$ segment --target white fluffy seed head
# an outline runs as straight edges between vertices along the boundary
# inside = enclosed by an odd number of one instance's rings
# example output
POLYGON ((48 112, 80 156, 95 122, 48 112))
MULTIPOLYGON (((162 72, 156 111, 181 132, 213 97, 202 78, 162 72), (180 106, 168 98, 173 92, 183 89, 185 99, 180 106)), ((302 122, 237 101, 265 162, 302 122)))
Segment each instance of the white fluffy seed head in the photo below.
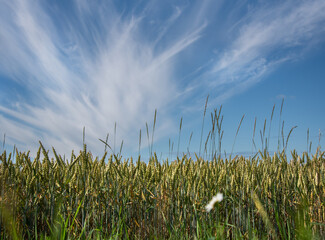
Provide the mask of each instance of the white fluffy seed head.
POLYGON ((218 193, 217 195, 213 197, 211 201, 210 201, 208 205, 206 205, 206 208, 205 206, 207 212, 210 212, 211 211, 213 207, 216 202, 221 202, 223 199, 223 195, 222 193, 218 193))

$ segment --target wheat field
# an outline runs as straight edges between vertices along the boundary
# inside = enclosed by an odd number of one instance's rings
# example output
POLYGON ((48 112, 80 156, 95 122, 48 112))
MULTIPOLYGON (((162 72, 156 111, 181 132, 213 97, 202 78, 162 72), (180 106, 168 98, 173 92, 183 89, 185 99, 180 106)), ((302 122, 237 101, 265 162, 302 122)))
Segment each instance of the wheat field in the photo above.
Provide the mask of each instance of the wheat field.
MULTIPOLYGON (((20 152, 16 149, 8 154, 4 149, 0 156, 0 239, 325 239, 325 152, 318 147, 315 153, 305 152, 300 155, 294 150, 289 154, 285 153, 292 128, 285 141, 282 124, 282 150, 269 154, 265 123, 261 132, 262 149, 250 157, 226 155, 221 158, 222 122, 221 109, 211 114, 212 128, 204 144, 201 133, 200 151, 194 158, 185 154, 181 157, 159 161, 149 144, 150 158, 148 162, 142 161, 140 153, 138 158, 123 159, 121 154, 109 154, 106 150, 107 141, 100 140, 105 144, 105 154, 101 157, 93 157, 84 142, 83 150, 76 154, 72 151, 71 157, 67 159, 59 154, 52 148, 54 158, 49 158, 49 150, 45 149, 41 141, 35 158, 30 157, 30 152, 20 152), (210 140, 210 154, 206 154, 210 140), (202 144, 204 149, 201 154, 202 144)), ((202 133, 206 111, 206 103, 203 116, 202 133)), ((234 144, 241 124, 242 118, 237 129, 234 144)), ((149 137, 148 125, 146 125, 148 141, 149 137)), ((273 106, 271 117, 272 122, 274 107, 273 106)), ((154 126, 157 119, 155 111, 154 126)), ((182 119, 179 133, 181 134, 182 119)), ((255 133, 255 120, 253 138, 255 133)), ((282 112, 282 102, 280 116, 282 112)))
POLYGON ((165 161, 160 163, 155 155, 146 163, 132 159, 123 160, 115 155, 111 155, 105 163, 106 153, 101 159, 93 157, 84 144, 84 150, 77 156, 72 154, 70 159, 65 161, 52 148, 56 158, 49 159, 48 154, 41 143, 36 158, 32 161, 28 153, 16 152, 14 162, 12 153, 2 152, 0 170, 1 192, 1 239, 19 238, 84 239, 172 239, 176 238, 187 239, 221 239, 226 238, 237 239, 307 239, 325 236, 325 208, 324 204, 325 194, 325 163, 324 152, 318 152, 312 156, 305 153, 301 156, 293 153, 290 159, 287 155, 276 154, 272 156, 261 152, 253 158, 238 156, 228 159, 216 158, 210 162, 198 157, 194 159, 184 156, 172 162, 165 161), (225 198, 208 213, 204 207, 217 192, 222 192, 225 198))

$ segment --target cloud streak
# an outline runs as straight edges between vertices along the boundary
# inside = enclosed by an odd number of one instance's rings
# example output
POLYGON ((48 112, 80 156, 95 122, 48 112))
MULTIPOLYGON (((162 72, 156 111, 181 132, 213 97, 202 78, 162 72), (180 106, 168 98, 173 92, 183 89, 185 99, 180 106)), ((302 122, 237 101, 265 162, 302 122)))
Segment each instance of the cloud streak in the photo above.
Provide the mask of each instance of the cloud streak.
MULTIPOLYGON (((39 138, 47 144, 55 146, 64 153, 80 148, 82 130, 85 125, 87 143, 95 153, 103 149, 97 138, 104 138, 107 133, 112 133, 116 121, 118 128, 118 141, 124 140, 127 144, 132 145, 138 137, 138 132, 153 115, 155 109, 163 108, 170 103, 177 90, 177 86, 173 81, 173 72, 172 59, 198 39, 203 28, 204 24, 188 31, 181 32, 175 36, 175 41, 167 43, 164 48, 157 50, 155 45, 151 39, 146 39, 141 31, 144 16, 129 16, 123 19, 115 11, 105 6, 93 6, 81 1, 74 6, 76 21, 81 23, 81 27, 65 15, 61 16, 63 20, 69 20, 65 26, 50 14, 39 1, 35 6, 25 1, 13 1, 9 4, 2 2, 3 12, 8 12, 1 21, 4 26, 0 31, 2 45, 1 70, 5 74, 14 76, 19 85, 24 86, 35 95, 32 99, 9 106, 1 106, 0 110, 2 114, 1 121, 5 123, 1 130, 7 132, 7 136, 12 136, 12 143, 19 141, 28 143, 39 138), (25 137, 20 139, 19 131, 25 137), (10 15, 9 21, 5 20, 10 15)), ((170 118, 162 116, 165 124, 161 124, 157 132, 164 131, 169 124, 170 118)), ((169 23, 173 23, 182 12, 178 11, 171 16, 169 23)), ((158 36, 161 38, 168 33, 168 29, 158 36)))
POLYGON ((1 87, 10 82, 6 88, 9 92, 0 99, 0 132, 6 133, 10 144, 18 144, 18 148, 36 150, 38 139, 43 141, 47 147, 54 146, 58 152, 68 154, 73 149, 80 149, 82 140, 82 128, 86 126, 86 142, 92 151, 99 154, 104 148, 98 140, 110 133, 110 145, 112 141, 115 121, 117 125, 117 142, 124 140, 126 146, 133 150, 137 148, 139 129, 144 129, 145 123, 153 118, 154 111, 158 108, 158 125, 156 139, 172 133, 175 129, 173 112, 186 108, 197 109, 202 107, 202 100, 210 93, 211 103, 218 104, 254 85, 280 64, 295 59, 312 44, 315 36, 324 36, 325 8, 325 1, 289 1, 270 6, 263 2, 246 11, 244 15, 236 16, 236 9, 229 13, 233 18, 228 21, 230 31, 226 33, 227 43, 221 44, 214 42, 211 32, 216 31, 220 23, 213 17, 222 12, 222 3, 217 6, 212 1, 198 2, 192 6, 180 1, 173 5, 153 3, 142 6, 120 7, 109 1, 104 3, 83 1, 69 2, 66 6, 38 1, 31 2, 20 0, 6 1, 0 0, 0 74, 10 80, 0 80, 1 87), (180 69, 175 69, 188 60, 188 56, 200 56, 200 61, 193 65, 195 69, 185 66, 180 69), (180 70, 190 77, 183 82, 178 79, 180 70), (209 40, 210 44, 203 44, 199 49, 195 45, 209 40), (211 49, 217 49, 218 54, 213 54, 211 49), (212 54, 202 54, 202 49, 212 54), (185 103, 185 99, 194 99, 185 103), (159 9, 165 9, 162 14, 159 9))
POLYGON ((264 3, 260 6, 250 9, 250 14, 248 14, 235 24, 232 29, 234 40, 230 43, 228 48, 218 57, 209 73, 216 80, 209 82, 214 88, 219 87, 224 92, 215 98, 215 102, 221 103, 226 99, 246 89, 262 79, 278 65, 288 61, 297 59, 302 52, 310 47, 314 43, 313 39, 324 39, 325 25, 325 18, 324 14, 325 9, 325 5, 324 1, 319 1, 288 1, 272 6, 264 3))

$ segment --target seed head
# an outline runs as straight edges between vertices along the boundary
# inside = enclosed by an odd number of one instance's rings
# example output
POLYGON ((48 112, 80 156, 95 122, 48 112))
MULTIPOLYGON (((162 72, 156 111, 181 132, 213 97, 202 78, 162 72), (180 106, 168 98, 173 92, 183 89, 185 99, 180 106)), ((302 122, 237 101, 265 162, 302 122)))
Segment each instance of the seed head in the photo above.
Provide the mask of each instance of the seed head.
POLYGON ((222 193, 218 193, 217 195, 213 197, 211 201, 210 201, 208 205, 206 205, 206 208, 205 206, 207 212, 210 212, 211 211, 213 207, 216 202, 221 202, 223 199, 223 195, 222 193))

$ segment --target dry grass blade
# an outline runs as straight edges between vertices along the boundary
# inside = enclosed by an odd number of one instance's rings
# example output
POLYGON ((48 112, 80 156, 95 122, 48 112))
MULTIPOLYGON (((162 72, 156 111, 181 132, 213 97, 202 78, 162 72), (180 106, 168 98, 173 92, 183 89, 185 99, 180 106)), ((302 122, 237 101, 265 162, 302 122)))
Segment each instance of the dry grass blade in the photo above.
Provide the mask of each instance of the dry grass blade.
POLYGON ((200 158, 201 154, 200 156, 201 153, 202 140, 203 136, 204 122, 204 121, 206 113, 207 106, 208 102, 209 94, 206 99, 204 110, 204 112, 202 122, 201 136, 200 139, 199 155, 200 158))
POLYGON ((231 160, 231 156, 233 152, 237 136, 238 136, 239 130, 241 126, 243 120, 245 116, 245 114, 244 114, 241 119, 236 132, 235 138, 233 143, 231 152, 230 157, 231 160))

